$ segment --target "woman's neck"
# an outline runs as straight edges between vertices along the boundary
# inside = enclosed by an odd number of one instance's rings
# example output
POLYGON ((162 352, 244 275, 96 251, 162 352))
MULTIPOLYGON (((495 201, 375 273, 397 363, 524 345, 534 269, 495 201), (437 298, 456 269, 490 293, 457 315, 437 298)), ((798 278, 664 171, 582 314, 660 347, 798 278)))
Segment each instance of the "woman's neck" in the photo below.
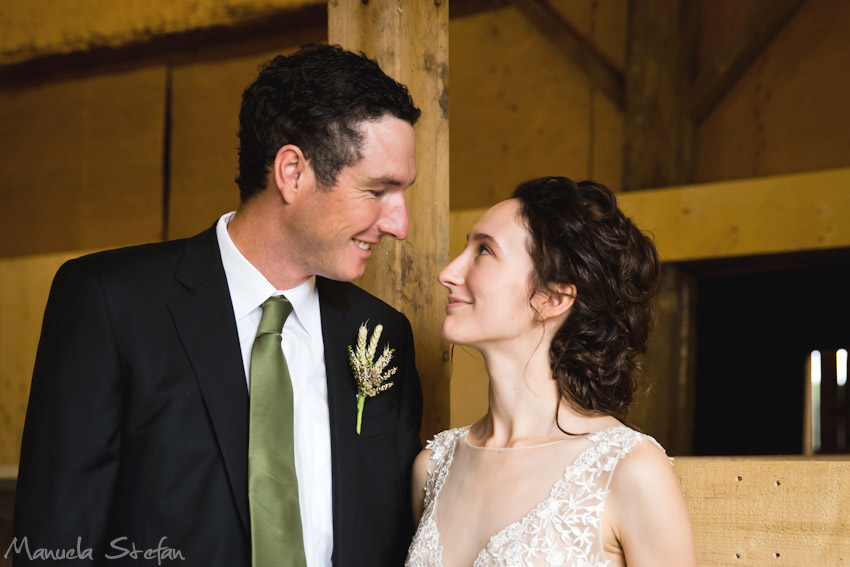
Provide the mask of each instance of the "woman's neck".
POLYGON ((489 378, 489 409, 487 415, 475 425, 473 435, 482 445, 505 447, 531 445, 547 441, 558 431, 554 418, 559 398, 558 387, 549 366, 549 342, 544 340, 534 346, 500 345, 482 350, 489 378))
POLYGON ((566 438, 565 431, 575 434, 586 433, 618 425, 618 421, 610 416, 585 415, 572 409, 567 401, 562 398, 557 381, 553 376, 549 360, 549 340, 545 339, 533 346, 501 345, 481 349, 489 377, 489 406, 487 414, 472 426, 470 436, 476 445, 487 447, 515 447, 536 445, 566 438))

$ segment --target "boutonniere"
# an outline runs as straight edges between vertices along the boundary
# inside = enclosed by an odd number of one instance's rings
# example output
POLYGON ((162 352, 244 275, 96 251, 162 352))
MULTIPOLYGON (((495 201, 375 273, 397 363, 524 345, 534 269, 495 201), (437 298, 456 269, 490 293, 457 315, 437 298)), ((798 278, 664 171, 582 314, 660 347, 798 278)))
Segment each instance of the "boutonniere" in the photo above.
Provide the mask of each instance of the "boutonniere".
POLYGON ((387 380, 397 371, 396 367, 384 371, 392 357, 393 349, 386 345, 382 354, 377 360, 373 360, 383 328, 380 324, 376 326, 367 347, 368 330, 365 322, 359 328, 356 347, 348 346, 350 364, 357 383, 357 409, 356 432, 360 435, 363 409, 367 397, 372 397, 392 387, 394 383, 387 380))

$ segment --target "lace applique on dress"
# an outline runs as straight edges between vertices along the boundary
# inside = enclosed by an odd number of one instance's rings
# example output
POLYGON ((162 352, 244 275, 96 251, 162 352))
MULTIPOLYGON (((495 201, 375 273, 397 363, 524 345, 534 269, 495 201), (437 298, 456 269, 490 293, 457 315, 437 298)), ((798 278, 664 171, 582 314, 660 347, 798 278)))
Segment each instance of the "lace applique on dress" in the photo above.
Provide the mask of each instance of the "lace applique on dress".
MULTIPOLYGON (((654 439, 623 426, 619 426, 594 433, 585 437, 590 443, 566 469, 562 477, 554 483, 548 497, 532 508, 525 516, 493 535, 474 561, 473 567, 604 567, 610 564, 603 551, 601 536, 601 521, 611 476, 618 462, 645 438, 657 444, 654 439)), ((443 431, 426 445, 431 451, 429 473, 425 486, 425 498, 422 519, 410 546, 406 567, 442 567, 443 550, 434 514, 435 506, 452 464, 459 441, 464 439, 469 427, 443 431)))

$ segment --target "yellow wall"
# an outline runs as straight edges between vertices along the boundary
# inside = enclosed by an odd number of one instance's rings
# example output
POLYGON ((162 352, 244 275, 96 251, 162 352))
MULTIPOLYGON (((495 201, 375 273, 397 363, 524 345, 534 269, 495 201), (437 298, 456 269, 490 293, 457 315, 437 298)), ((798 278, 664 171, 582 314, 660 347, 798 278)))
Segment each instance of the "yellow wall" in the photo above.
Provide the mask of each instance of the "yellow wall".
MULTIPOLYGON (((808 0, 696 130, 695 181, 707 184, 694 187, 623 194, 620 202, 642 227, 655 232, 663 258, 672 261, 743 256, 751 254, 850 247, 843 219, 850 218, 850 180, 846 169, 799 177, 774 175, 850 167, 850 76, 843 71, 850 56, 850 41, 845 31, 850 23, 850 4, 837 0, 808 0), (749 182, 751 177, 764 177, 763 181, 749 182)), ((452 23, 452 194, 451 247, 453 256, 461 249, 466 233, 487 206, 508 197, 516 182, 528 177, 552 174, 597 179, 617 190, 622 182, 623 117, 601 93, 593 93, 586 79, 509 7, 452 23), (592 95, 596 104, 587 106, 592 95)), ((770 7, 763 0, 701 2, 700 63, 708 65, 770 7)), ((617 68, 624 68, 626 3, 555 2, 560 10, 617 68)), ((471 423, 486 411, 486 375, 477 352, 455 348, 451 386, 451 425, 471 423)))
POLYGON ((4 208, 11 212, 0 225, 0 257, 96 247, 123 245, 159 239, 162 233, 162 146, 165 110, 165 68, 160 64, 141 68, 126 68, 106 73, 89 73, 53 82, 0 87, 0 191, 4 208))
MULTIPOLYGON (((0 257, 39 261, 40 255, 114 246, 188 235, 208 227, 220 213, 235 207, 236 117, 241 90, 267 57, 327 37, 323 22, 294 23, 284 32, 253 37, 251 24, 318 1, 280 0, 207 0, 189 3, 154 0, 117 2, 35 1, 0 4, 0 72, 6 71, 0 90, 0 191, 7 214, 0 233, 0 257), (113 55, 72 69, 55 64, 54 74, 22 79, 7 66, 31 59, 85 51, 102 46, 117 47, 113 55), (125 59, 127 46, 150 43, 164 35, 195 33, 193 47, 125 59), (241 38, 222 45, 206 44, 198 31, 225 28, 241 38), (170 112, 168 171, 165 167, 166 108, 170 112)), ((617 189, 622 181, 623 114, 515 8, 506 6, 450 20, 451 207, 455 211, 485 207, 506 197, 519 180, 548 174, 597 179, 617 189)), ((850 24, 850 5, 839 0, 808 0, 744 77, 697 130, 697 180, 712 181, 850 166, 850 77, 843 71, 850 47, 844 31, 850 24)), ((625 66, 627 0, 554 0, 550 3, 619 70, 625 66)), ((763 0, 702 2, 701 59, 705 63, 763 9, 763 0)), ((747 200, 749 216, 712 226, 717 238, 673 236, 683 242, 700 242, 715 255, 748 254, 747 239, 771 228, 761 220, 773 196, 755 193, 747 200)), ((487 401, 480 395, 483 378, 465 378, 476 356, 455 349, 451 423, 466 423, 481 415, 487 401)), ((9 352, 32 353, 38 332, 28 327, 12 333, 0 354, 0 382, 15 390, 28 387, 30 361, 5 364, 9 352)), ((811 216, 812 226, 777 235, 798 244, 823 237, 822 245, 833 246, 841 229, 835 211, 823 209, 823 219, 836 218, 833 226, 811 216)), ((695 230, 683 206, 660 198, 647 204, 661 226, 695 230)), ((716 219, 724 214, 721 186, 711 186, 696 195, 716 219)), ((0 438, 16 439, 22 423, 14 416, 0 423, 0 438)), ((804 203, 818 188, 791 185, 782 191, 800 191, 794 202, 804 203)), ((15 316, 2 315, 0 327, 15 330, 15 316)), ((0 464, 17 460, 16 454, 3 453, 0 464)), ((40 304, 32 297, 32 312, 40 312, 40 304)))
MULTIPOLYGON (((581 70, 536 29, 523 14, 512 6, 450 21, 450 42, 451 206, 452 210, 488 206, 507 197, 518 182, 543 175, 565 175, 576 178, 598 178, 618 188, 622 183, 623 115, 601 92, 592 87, 581 70)), ((561 0, 551 3, 571 24, 588 37, 613 64, 622 70, 625 58, 626 0, 615 0, 603 2, 561 0)))
MULTIPOLYGON (((13 78, 0 86, 0 191, 7 214, 0 226, 0 466, 16 464, 42 316, 53 274, 62 262, 94 248, 101 249, 192 235, 210 226, 219 215, 238 206, 238 190, 235 184, 238 113, 242 90, 256 75, 258 66, 276 54, 294 50, 300 45, 326 39, 324 24, 314 22, 280 37, 249 37, 235 44, 211 45, 189 52, 153 54, 147 58, 91 64, 78 71, 57 69, 57 78, 13 78), (169 138, 169 159, 166 167, 164 146, 167 133, 169 138), (166 129, 167 108, 171 123, 166 129)), ((124 23, 144 14, 130 11, 124 23)), ((6 20, 0 18, 0 37, 4 37, 6 20)), ((201 25, 189 19, 182 26, 201 25)), ((227 12, 236 19, 240 11, 227 12)), ((260 7, 274 3, 254 2, 260 7)))
MULTIPOLYGON (((696 183, 850 166, 850 75, 846 71, 850 48, 850 4, 841 0, 807 0, 744 76, 731 90, 698 129, 697 144, 696 183)), ((722 49, 729 34, 745 32, 740 23, 750 18, 759 18, 758 3, 724 0, 720 2, 702 2, 706 35, 703 47, 705 60, 722 49)))

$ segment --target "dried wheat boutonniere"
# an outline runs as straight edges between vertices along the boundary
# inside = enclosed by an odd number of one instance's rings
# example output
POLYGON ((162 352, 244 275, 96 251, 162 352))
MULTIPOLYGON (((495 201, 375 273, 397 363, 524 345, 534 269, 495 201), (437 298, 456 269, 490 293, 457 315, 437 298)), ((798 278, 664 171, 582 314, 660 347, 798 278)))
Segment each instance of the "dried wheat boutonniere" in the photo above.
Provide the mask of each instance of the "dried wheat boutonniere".
POLYGON ((359 327, 357 343, 355 348, 348 346, 350 363, 357 383, 357 409, 356 432, 359 436, 361 430, 362 416, 364 404, 367 397, 372 397, 392 387, 394 383, 387 380, 397 371, 395 367, 384 372, 392 357, 393 349, 386 345, 382 354, 377 360, 373 361, 383 328, 380 324, 376 326, 367 347, 367 340, 368 330, 365 322, 359 327))

